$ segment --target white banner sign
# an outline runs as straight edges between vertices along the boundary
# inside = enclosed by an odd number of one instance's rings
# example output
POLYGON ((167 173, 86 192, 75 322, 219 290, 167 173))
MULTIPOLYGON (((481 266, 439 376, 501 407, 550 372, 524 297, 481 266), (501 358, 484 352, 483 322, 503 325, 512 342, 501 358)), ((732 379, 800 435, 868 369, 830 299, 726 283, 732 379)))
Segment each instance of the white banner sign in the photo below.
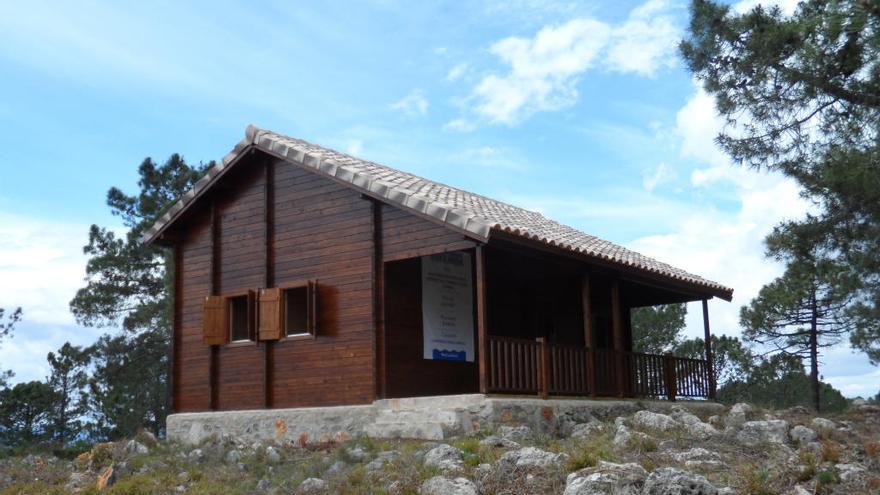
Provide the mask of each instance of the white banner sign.
POLYGON ((474 362, 474 327, 471 259, 468 253, 453 252, 422 257, 422 307, 424 350, 423 355, 424 359, 467 361, 474 362))

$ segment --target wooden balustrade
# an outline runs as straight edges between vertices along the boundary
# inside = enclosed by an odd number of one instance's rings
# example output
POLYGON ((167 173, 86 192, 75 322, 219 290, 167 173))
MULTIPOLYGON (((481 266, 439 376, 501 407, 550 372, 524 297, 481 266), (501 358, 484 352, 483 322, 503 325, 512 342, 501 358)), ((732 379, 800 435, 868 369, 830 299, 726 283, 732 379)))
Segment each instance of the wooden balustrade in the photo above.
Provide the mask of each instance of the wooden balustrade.
POLYGON ((625 352, 619 353, 611 349, 589 349, 577 346, 551 344, 542 338, 532 340, 488 335, 488 390, 495 393, 535 394, 545 398, 550 395, 563 396, 583 396, 587 395, 662 398, 673 400, 677 397, 708 397, 710 393, 709 369, 705 360, 681 358, 670 355, 658 355, 625 352), (591 383, 595 383, 595 390, 591 389, 591 383))

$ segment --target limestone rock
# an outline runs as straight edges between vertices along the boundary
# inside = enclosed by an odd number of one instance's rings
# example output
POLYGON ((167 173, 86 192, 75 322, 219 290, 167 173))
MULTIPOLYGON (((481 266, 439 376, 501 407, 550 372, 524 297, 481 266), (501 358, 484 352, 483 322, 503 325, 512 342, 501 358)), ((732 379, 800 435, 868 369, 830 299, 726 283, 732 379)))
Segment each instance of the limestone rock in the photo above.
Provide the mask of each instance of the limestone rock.
POLYGON ((784 443, 788 435, 789 425, 787 421, 783 420, 765 420, 763 421, 748 421, 742 424, 741 430, 736 434, 736 438, 740 443, 751 446, 757 445, 763 443, 784 443))
POLYGON ((225 459, 227 463, 234 466, 238 464, 241 460, 242 455, 238 449, 233 449, 226 453, 225 459))
POLYGON ((600 432, 604 429, 604 425, 599 421, 594 418, 592 418, 589 422, 576 424, 572 427, 570 436, 573 438, 588 438, 600 432))
POLYGON ((599 461, 597 466, 583 469, 567 475, 564 495, 624 494, 636 494, 647 477, 647 471, 639 465, 634 463, 621 464, 599 461))
POLYGON ((737 403, 731 407, 725 419, 726 426, 736 428, 741 426, 748 420, 748 416, 753 412, 753 408, 749 404, 743 403, 737 403))
POLYGON ((835 465, 835 469, 839 472, 839 477, 842 482, 846 482, 859 479, 866 471, 865 466, 855 463, 843 463, 835 465))
POLYGON ((702 448, 696 447, 688 450, 671 454, 671 457, 677 462, 685 465, 690 468, 697 467, 709 467, 716 468, 724 466, 721 457, 718 453, 702 448))
POLYGON ((615 431, 615 435, 612 442, 615 447, 624 448, 634 439, 646 440, 651 437, 641 432, 633 432, 622 423, 618 423, 615 431))
POLYGON ((265 452, 265 457, 267 462, 271 464, 278 464, 281 460, 281 456, 279 452, 272 446, 267 446, 265 452))
POLYGON ((441 444, 426 453, 424 459, 424 464, 429 467, 435 467, 445 471, 458 470, 462 468, 463 464, 462 460, 463 454, 461 450, 453 446, 445 444, 441 444))
POLYGON ((346 450, 346 456, 354 462, 362 462, 366 460, 368 456, 368 453, 362 447, 358 446, 351 449, 346 450))
POLYGON ((520 448, 520 444, 514 441, 503 438, 496 436, 492 435, 485 438, 480 441, 480 445, 484 446, 500 448, 504 448, 511 449, 520 448))
POLYGON ((521 426, 501 426, 498 430, 500 437, 504 439, 520 443, 528 439, 532 436, 532 429, 528 426, 523 425, 521 426))
POLYGON ((198 448, 192 450, 186 457, 192 462, 200 462, 204 459, 205 455, 204 451, 198 448))
POLYGON ((801 445, 805 445, 817 440, 818 436, 815 431, 807 427, 801 425, 797 425, 792 427, 789 433, 792 442, 801 445))
POLYGON ((533 447, 527 447, 516 450, 506 452, 499 460, 499 467, 505 472, 510 472, 517 468, 548 468, 559 467, 567 461, 569 455, 562 453, 557 454, 549 452, 533 447))
POLYGON ((832 421, 825 418, 817 417, 812 419, 811 424, 812 428, 819 431, 826 430, 832 430, 836 428, 836 424, 832 421))
POLYGON ((326 483, 323 479, 311 477, 305 479, 299 486, 296 493, 305 494, 312 494, 324 492, 326 489, 326 483))
POLYGON ((444 476, 436 476, 422 483, 419 489, 420 495, 477 495, 477 489, 474 483, 463 477, 451 478, 444 476))
POLYGON ((268 491, 271 486, 271 484, 269 480, 265 478, 258 480, 258 482, 256 488, 257 491, 268 491))
POLYGON ((687 423, 684 427, 687 434, 692 437, 705 440, 719 434, 718 430, 709 424, 703 422, 687 423))
POLYGON ((634 425, 641 428, 662 431, 668 431, 679 427, 682 425, 670 416, 668 415, 644 410, 638 412, 634 415, 632 420, 634 425))
POLYGON ((149 448, 145 445, 135 440, 130 440, 124 445, 124 450, 126 453, 140 455, 144 455, 149 453, 149 448))
POLYGON ((646 479, 642 493, 645 495, 718 495, 718 489, 714 486, 703 476, 673 468, 665 467, 654 470, 646 479))

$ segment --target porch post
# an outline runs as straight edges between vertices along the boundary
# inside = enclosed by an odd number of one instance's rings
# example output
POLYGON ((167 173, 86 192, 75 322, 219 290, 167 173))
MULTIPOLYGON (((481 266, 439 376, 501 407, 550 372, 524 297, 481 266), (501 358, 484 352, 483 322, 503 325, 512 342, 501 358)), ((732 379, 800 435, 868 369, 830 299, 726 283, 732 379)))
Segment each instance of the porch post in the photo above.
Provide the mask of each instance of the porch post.
POLYGON ((486 278, 485 255, 484 247, 480 245, 475 248, 476 268, 476 306, 477 320, 478 354, 479 390, 482 395, 488 393, 488 388, 487 337, 486 278))
POLYGON ((589 274, 583 274, 581 281, 581 293, 583 320, 584 342, 587 350, 586 369, 586 382, 591 396, 596 396, 596 377, 595 348, 593 340, 593 335, 592 320, 593 312, 591 302, 591 288, 589 274))
POLYGON ((619 397, 624 397, 624 351, 622 321, 622 312, 620 300, 619 280, 613 280, 611 288, 612 320, 612 331, 613 345, 615 353, 616 371, 616 383, 617 393, 619 397))
POLYGON ((712 350, 708 306, 708 299, 702 299, 702 307, 704 327, 705 347, 705 352, 707 364, 707 368, 709 391, 708 390, 709 399, 715 399, 716 395, 716 382, 712 350))

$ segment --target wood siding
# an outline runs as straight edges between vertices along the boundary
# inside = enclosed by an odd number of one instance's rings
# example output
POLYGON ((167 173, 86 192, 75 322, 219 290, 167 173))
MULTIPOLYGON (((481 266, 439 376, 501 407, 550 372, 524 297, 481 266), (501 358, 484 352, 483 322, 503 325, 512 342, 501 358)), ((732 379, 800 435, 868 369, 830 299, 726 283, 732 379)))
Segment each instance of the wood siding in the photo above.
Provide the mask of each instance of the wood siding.
POLYGON ((277 287, 303 280, 318 280, 317 336, 313 339, 283 339, 273 342, 236 343, 218 346, 215 355, 215 408, 221 410, 315 406, 367 403, 376 398, 381 367, 376 362, 376 328, 383 324, 375 308, 374 282, 385 261, 472 247, 475 243, 430 221, 383 204, 377 205, 357 192, 313 172, 257 153, 233 170, 214 188, 214 195, 203 202, 215 204, 217 220, 217 246, 212 246, 209 207, 193 211, 178 228, 181 278, 179 296, 180 320, 176 330, 173 387, 176 412, 211 410, 210 386, 211 350, 202 341, 202 304, 212 287, 212 257, 216 265, 216 294, 262 289, 268 282, 277 287), (388 252, 374 252, 375 247, 387 246, 388 252), (378 230, 373 230, 378 218, 382 218, 378 230), (267 188, 266 174, 273 176, 267 188))

